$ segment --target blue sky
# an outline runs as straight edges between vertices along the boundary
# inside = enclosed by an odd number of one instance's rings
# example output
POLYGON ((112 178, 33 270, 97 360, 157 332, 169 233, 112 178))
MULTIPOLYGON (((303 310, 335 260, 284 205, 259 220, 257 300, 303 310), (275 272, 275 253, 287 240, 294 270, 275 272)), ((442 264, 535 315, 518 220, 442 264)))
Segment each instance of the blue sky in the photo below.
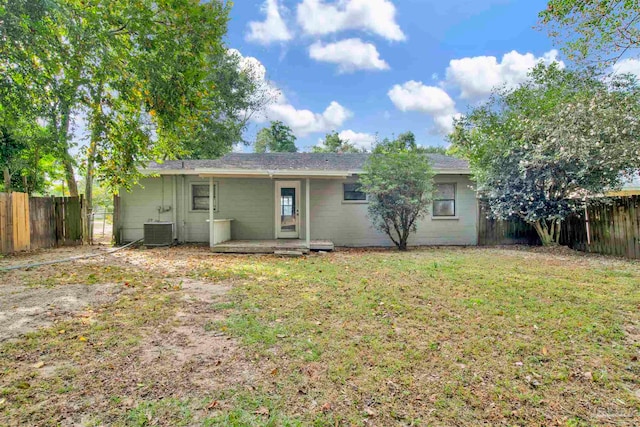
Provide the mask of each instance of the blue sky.
POLYGON ((254 64, 262 64, 266 72, 265 82, 270 88, 278 90, 281 95, 250 127, 246 137, 252 140, 256 131, 272 119, 279 119, 290 125, 297 135, 299 148, 306 151, 329 131, 336 130, 362 146, 367 146, 376 132, 383 137, 410 130, 416 134, 419 143, 425 145, 446 145, 445 136, 453 117, 466 111, 469 106, 481 102, 495 85, 515 85, 525 78, 527 70, 538 61, 562 61, 544 30, 535 29, 538 12, 547 6, 543 0, 237 0, 232 10, 227 43, 254 64))

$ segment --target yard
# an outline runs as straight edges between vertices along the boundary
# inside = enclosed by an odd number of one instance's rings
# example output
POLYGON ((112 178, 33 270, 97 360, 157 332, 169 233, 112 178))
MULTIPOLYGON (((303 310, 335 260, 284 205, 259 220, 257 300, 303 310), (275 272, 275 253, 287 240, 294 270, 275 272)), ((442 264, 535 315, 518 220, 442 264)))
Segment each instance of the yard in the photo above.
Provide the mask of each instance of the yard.
MULTIPOLYGON (((429 248, 409 252, 352 250, 293 259, 266 256, 215 256, 205 248, 185 247, 168 249, 132 250, 76 262, 0 274, 0 425, 129 425, 134 426, 367 425, 640 425, 640 263, 562 251, 516 248, 429 248)), ((0 267, 97 250, 83 248, 0 259, 0 267)))

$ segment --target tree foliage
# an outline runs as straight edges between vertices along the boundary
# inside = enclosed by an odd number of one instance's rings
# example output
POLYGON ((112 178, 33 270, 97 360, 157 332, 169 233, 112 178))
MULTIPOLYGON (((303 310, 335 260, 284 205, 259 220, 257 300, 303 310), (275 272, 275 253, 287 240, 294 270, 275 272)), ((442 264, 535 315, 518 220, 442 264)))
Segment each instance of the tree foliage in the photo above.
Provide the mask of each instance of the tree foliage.
POLYGON ((209 67, 210 73, 208 78, 217 90, 208 93, 210 106, 193 135, 189 136, 185 142, 185 147, 186 154, 181 158, 204 159, 217 158, 231 151, 235 144, 246 143, 243 137, 243 133, 249 121, 255 113, 261 111, 265 105, 272 101, 275 94, 265 85, 260 75, 261 71, 256 65, 242 60, 240 54, 231 48, 225 55, 209 57, 209 67))
POLYGON ((173 0, 160 3, 152 0, 130 0, 118 2, 103 0, 0 0, 0 67, 3 77, 3 87, 14 89, 0 91, 0 103, 5 109, 20 112, 27 105, 51 130, 52 144, 65 167, 72 194, 77 192, 71 151, 75 142, 72 138, 73 120, 78 114, 86 115, 90 134, 86 162, 95 163, 96 171, 112 189, 128 188, 136 181, 138 167, 148 161, 174 157, 186 152, 183 142, 208 118, 221 116, 220 98, 216 82, 212 81, 212 64, 228 53, 221 40, 226 32, 229 7, 224 1, 173 0))
POLYGON ((255 153, 275 152, 297 152, 298 150, 295 144, 296 138, 291 129, 280 121, 272 121, 269 127, 265 127, 258 132, 254 148, 255 153))
POLYGON ((433 199, 433 172, 429 158, 417 145, 413 134, 408 132, 393 140, 386 139, 376 145, 364 168, 364 173, 360 178, 362 188, 368 195, 369 199, 368 212, 375 228, 388 235, 399 250, 406 250, 410 234, 417 232, 417 221, 427 215, 433 199))
POLYGON ((364 151, 355 146, 356 145, 351 144, 349 140, 340 138, 339 134, 335 131, 326 135, 324 140, 321 145, 317 145, 312 148, 312 152, 317 153, 359 153, 364 151))
POLYGON ((591 1, 577 0, 550 0, 546 10, 541 12, 539 16, 542 24, 548 26, 550 35, 565 45, 565 52, 574 60, 582 60, 592 57, 605 62, 616 61, 628 52, 637 51, 640 46, 640 0, 595 0, 591 1))
POLYGON ((562 70, 555 65, 548 66, 540 65, 531 72, 529 81, 514 89, 497 91, 488 103, 472 110, 458 122, 450 138, 455 150, 469 160, 481 195, 487 199, 493 217, 500 219, 516 216, 533 225, 544 244, 558 243, 562 221, 571 213, 584 211, 585 197, 621 187, 624 176, 633 173, 640 165, 640 90, 636 81, 628 76, 603 81, 592 73, 562 70))

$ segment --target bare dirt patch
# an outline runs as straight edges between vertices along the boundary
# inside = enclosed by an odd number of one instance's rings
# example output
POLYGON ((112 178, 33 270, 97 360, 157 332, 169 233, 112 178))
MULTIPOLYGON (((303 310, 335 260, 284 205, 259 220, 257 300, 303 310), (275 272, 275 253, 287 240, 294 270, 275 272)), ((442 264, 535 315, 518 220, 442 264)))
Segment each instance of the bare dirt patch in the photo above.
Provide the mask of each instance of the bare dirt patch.
POLYGON ((23 335, 41 328, 50 326, 57 321, 71 316, 90 306, 100 306, 113 301, 126 289, 122 286, 115 284, 85 285, 78 284, 55 288, 33 287, 21 285, 14 285, 4 284, 0 289, 0 342, 23 335))
POLYGON ((251 386, 255 376, 255 369, 238 344, 236 340, 210 326, 214 323, 224 319, 224 315, 213 308, 212 304, 229 290, 229 286, 194 280, 186 279, 181 281, 183 306, 165 328, 155 330, 141 343, 141 369, 150 368, 164 372, 174 378, 180 378, 181 386, 184 390, 208 392, 228 387, 251 386))

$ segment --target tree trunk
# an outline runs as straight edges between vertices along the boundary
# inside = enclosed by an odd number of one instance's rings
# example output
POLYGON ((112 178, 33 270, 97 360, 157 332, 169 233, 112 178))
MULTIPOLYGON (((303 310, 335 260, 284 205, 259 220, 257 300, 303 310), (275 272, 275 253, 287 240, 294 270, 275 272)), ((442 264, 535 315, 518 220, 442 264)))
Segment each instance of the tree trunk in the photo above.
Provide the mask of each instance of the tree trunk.
POLYGON ((79 195, 78 188, 72 161, 70 155, 67 155, 63 161, 65 176, 68 186, 69 193, 71 197, 76 197, 79 195))
POLYGON ((65 105, 60 108, 62 109, 60 127, 58 130, 58 139, 59 149, 62 155, 65 178, 67 182, 69 191, 71 197, 76 197, 79 195, 77 183, 73 166, 73 159, 69 152, 69 143, 68 145, 71 110, 69 106, 65 105))
POLYGON ((561 221, 559 220, 553 220, 549 226, 546 220, 538 220, 532 224, 541 240, 543 246, 554 246, 559 244, 560 237, 561 221))
POLYGON ((85 181, 85 189, 83 209, 83 230, 84 242, 87 244, 93 244, 93 229, 92 225, 93 201, 92 195, 94 176, 94 169, 96 145, 96 141, 93 138, 89 146, 87 154, 87 163, 85 181))
POLYGON ((4 191, 8 193, 12 192, 11 191, 11 175, 8 167, 3 168, 4 184, 4 191))

